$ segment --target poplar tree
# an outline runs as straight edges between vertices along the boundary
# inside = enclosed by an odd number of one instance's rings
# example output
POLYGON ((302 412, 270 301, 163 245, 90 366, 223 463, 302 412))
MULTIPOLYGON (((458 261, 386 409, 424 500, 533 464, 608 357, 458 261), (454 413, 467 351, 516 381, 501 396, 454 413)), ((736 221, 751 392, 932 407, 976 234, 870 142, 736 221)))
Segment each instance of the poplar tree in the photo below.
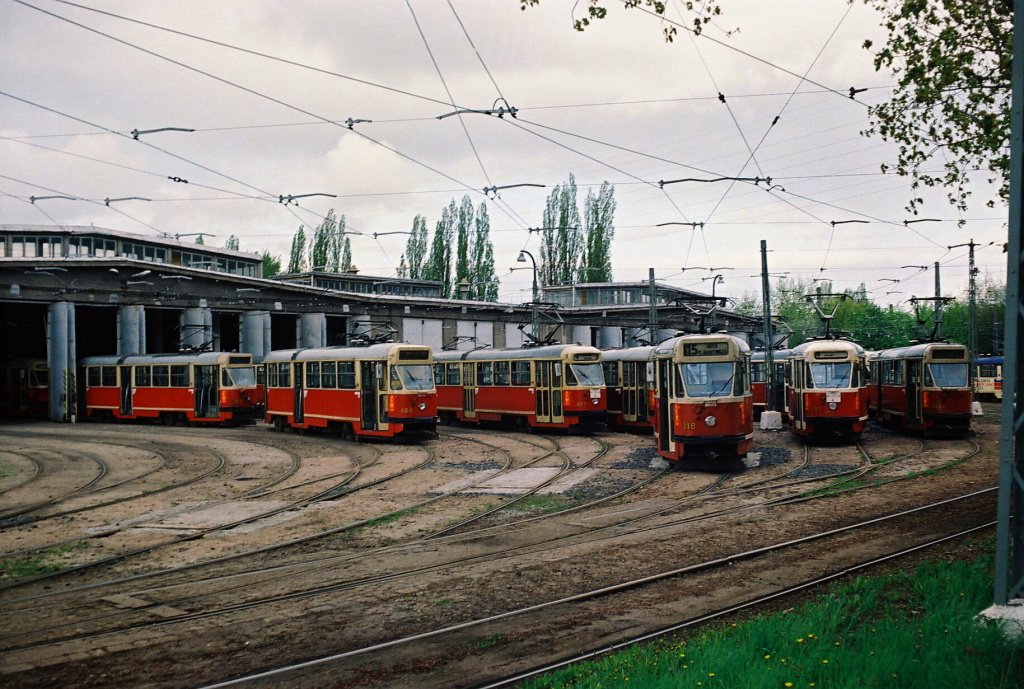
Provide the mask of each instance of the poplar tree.
POLYGON ((489 237, 490 227, 489 216, 485 202, 481 202, 476 213, 472 245, 471 270, 472 276, 469 280, 471 284, 470 298, 482 301, 496 302, 498 298, 498 282, 495 272, 493 245, 489 237))
POLYGON ((405 253, 403 257, 407 275, 410 279, 421 279, 428 250, 428 233, 425 216, 417 214, 413 221, 412 231, 407 243, 405 253))
POLYGON ((469 283, 473 280, 471 260, 474 209, 468 193, 463 198, 458 208, 458 213, 456 225, 456 246, 454 283, 452 297, 457 298, 461 296, 458 292, 458 286, 464 282, 469 283))
POLYGON ((575 280, 583 249, 581 238, 580 218, 577 203, 577 189, 574 177, 571 173, 567 182, 554 188, 547 199, 543 219, 543 230, 541 234, 541 251, 540 282, 544 285, 555 285, 572 284, 575 280))
POLYGON ((339 272, 349 272, 352 268, 352 261, 351 242, 349 237, 344 237, 338 265, 339 272))
POLYGON ((614 196, 614 186, 605 180, 595 196, 592 190, 588 190, 584 211, 585 249, 579 272, 579 281, 585 283, 612 282, 611 254, 611 244, 614 237, 614 214, 616 207, 614 196))
POLYGON ((229 250, 233 250, 237 251, 240 250, 240 243, 238 237, 232 234, 228 238, 225 242, 224 248, 229 250))
MULTIPOLYGON (((310 262, 313 269, 320 268, 331 271, 337 271, 339 260, 341 234, 339 234, 339 223, 332 210, 328 211, 322 222, 314 229, 312 241, 310 248, 310 262)), ((342 215, 340 232, 344 232, 344 220, 342 215)))
POLYGON ((446 297, 452 294, 453 285, 451 261, 452 257, 452 245, 455 238, 455 228, 458 217, 458 209, 453 198, 449 205, 442 212, 441 218, 437 223, 428 258, 423 266, 422 279, 442 282, 441 294, 446 297))
POLYGON ((306 238, 303 226, 300 226, 293 238, 291 245, 290 254, 287 273, 297 273, 305 271, 306 249, 306 238))
POLYGON ((270 254, 269 250, 264 250, 261 257, 262 261, 262 278, 268 278, 273 277, 281 272, 281 260, 280 256, 274 256, 270 254))

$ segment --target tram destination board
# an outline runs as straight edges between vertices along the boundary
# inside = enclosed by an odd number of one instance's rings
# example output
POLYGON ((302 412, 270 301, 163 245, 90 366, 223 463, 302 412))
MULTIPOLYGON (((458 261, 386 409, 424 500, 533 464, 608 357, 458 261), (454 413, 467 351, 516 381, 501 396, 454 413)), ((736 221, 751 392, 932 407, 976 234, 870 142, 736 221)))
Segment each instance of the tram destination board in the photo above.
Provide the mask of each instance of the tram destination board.
POLYGON ((725 356, 729 354, 729 342, 697 342, 695 343, 684 343, 684 357, 698 357, 725 356))

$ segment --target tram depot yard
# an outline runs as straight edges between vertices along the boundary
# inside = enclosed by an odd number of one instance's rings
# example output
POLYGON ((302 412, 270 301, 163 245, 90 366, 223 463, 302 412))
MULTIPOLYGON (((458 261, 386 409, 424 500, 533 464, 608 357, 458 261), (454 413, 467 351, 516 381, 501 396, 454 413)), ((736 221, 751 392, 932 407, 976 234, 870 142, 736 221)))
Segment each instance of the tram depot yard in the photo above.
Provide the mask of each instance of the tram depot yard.
MULTIPOLYGON (((0 423, 0 519, 5 577, 0 595, 0 686, 204 686, 281 670, 245 686, 476 686, 729 606, 932 539, 979 526, 980 530, 879 567, 888 572, 927 558, 973 557, 992 531, 998 458, 998 406, 987 404, 970 437, 933 439, 870 426, 857 445, 807 444, 793 433, 755 430, 752 467, 729 474, 665 470, 647 434, 600 432, 593 435, 527 434, 493 427, 441 426, 439 438, 418 443, 352 442, 325 432, 274 433, 265 425, 215 429, 136 424, 11 422, 0 423), (870 526, 867 522, 916 508, 921 510, 870 526), (754 557, 750 551, 790 543, 754 557), (795 543, 845 526, 848 530, 795 543), (544 606, 575 595, 578 601, 544 606)), ((800 595, 761 605, 762 610, 789 609, 800 595)))

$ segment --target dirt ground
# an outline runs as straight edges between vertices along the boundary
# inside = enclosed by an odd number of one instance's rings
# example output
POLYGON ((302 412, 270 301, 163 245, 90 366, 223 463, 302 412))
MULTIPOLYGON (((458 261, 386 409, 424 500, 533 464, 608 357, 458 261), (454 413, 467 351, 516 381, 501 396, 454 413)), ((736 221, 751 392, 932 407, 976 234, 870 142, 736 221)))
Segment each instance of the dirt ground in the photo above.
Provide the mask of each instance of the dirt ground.
MULTIPOLYGON (((807 446, 787 431, 756 433, 757 465, 735 475, 665 471, 647 435, 604 433, 591 437, 535 435, 461 428, 444 429, 439 439, 417 444, 357 444, 326 435, 276 434, 266 427, 207 429, 126 425, 18 423, 0 424, 0 558, 25 562, 28 574, 95 563, 92 567, 0 590, 0 685, 25 687, 202 686, 469 621, 776 543, 995 486, 998 466, 998 406, 979 419, 972 439, 931 440, 874 428, 855 446, 807 446), (831 485, 840 493, 798 502, 777 501, 831 485), (450 533, 436 535, 472 515, 486 515, 450 533), (861 476, 838 477, 865 468, 868 460, 879 466, 861 476)), ((258 686, 464 687, 708 612, 923 539, 994 518, 996 494, 988 492, 944 510, 874 529, 755 558, 566 606, 548 608, 263 679, 258 686)), ((960 541, 923 556, 974 556, 973 542, 960 541)))

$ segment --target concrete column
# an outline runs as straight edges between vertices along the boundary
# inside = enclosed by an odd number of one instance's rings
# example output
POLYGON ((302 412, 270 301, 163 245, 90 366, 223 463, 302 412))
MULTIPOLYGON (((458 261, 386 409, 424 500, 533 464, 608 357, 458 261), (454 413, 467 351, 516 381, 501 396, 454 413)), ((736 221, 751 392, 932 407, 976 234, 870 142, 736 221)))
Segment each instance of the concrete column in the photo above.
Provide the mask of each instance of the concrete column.
POLYGON ((58 301, 48 307, 47 348, 47 355, 50 378, 50 390, 49 411, 51 420, 59 422, 71 420, 76 414, 76 371, 77 359, 75 335, 75 308, 73 303, 58 301))
POLYGON ((117 355, 123 356, 146 354, 146 332, 145 309, 144 305, 125 305, 118 308, 117 329, 117 355))
POLYGON ((213 340, 212 312, 210 308, 200 307, 186 309, 182 312, 180 320, 180 345, 182 349, 199 348, 213 340))
POLYGON ((611 348, 615 348, 623 346, 622 340, 621 329, 617 327, 601 327, 600 336, 600 348, 606 349, 611 348))
POLYGON ((327 341, 326 313, 308 313, 306 314, 301 314, 299 320, 299 345, 302 348, 315 347, 326 347, 327 341))
POLYGON ((242 313, 240 321, 240 351, 251 353, 255 362, 261 362, 271 350, 271 320, 269 311, 253 311, 242 313))

